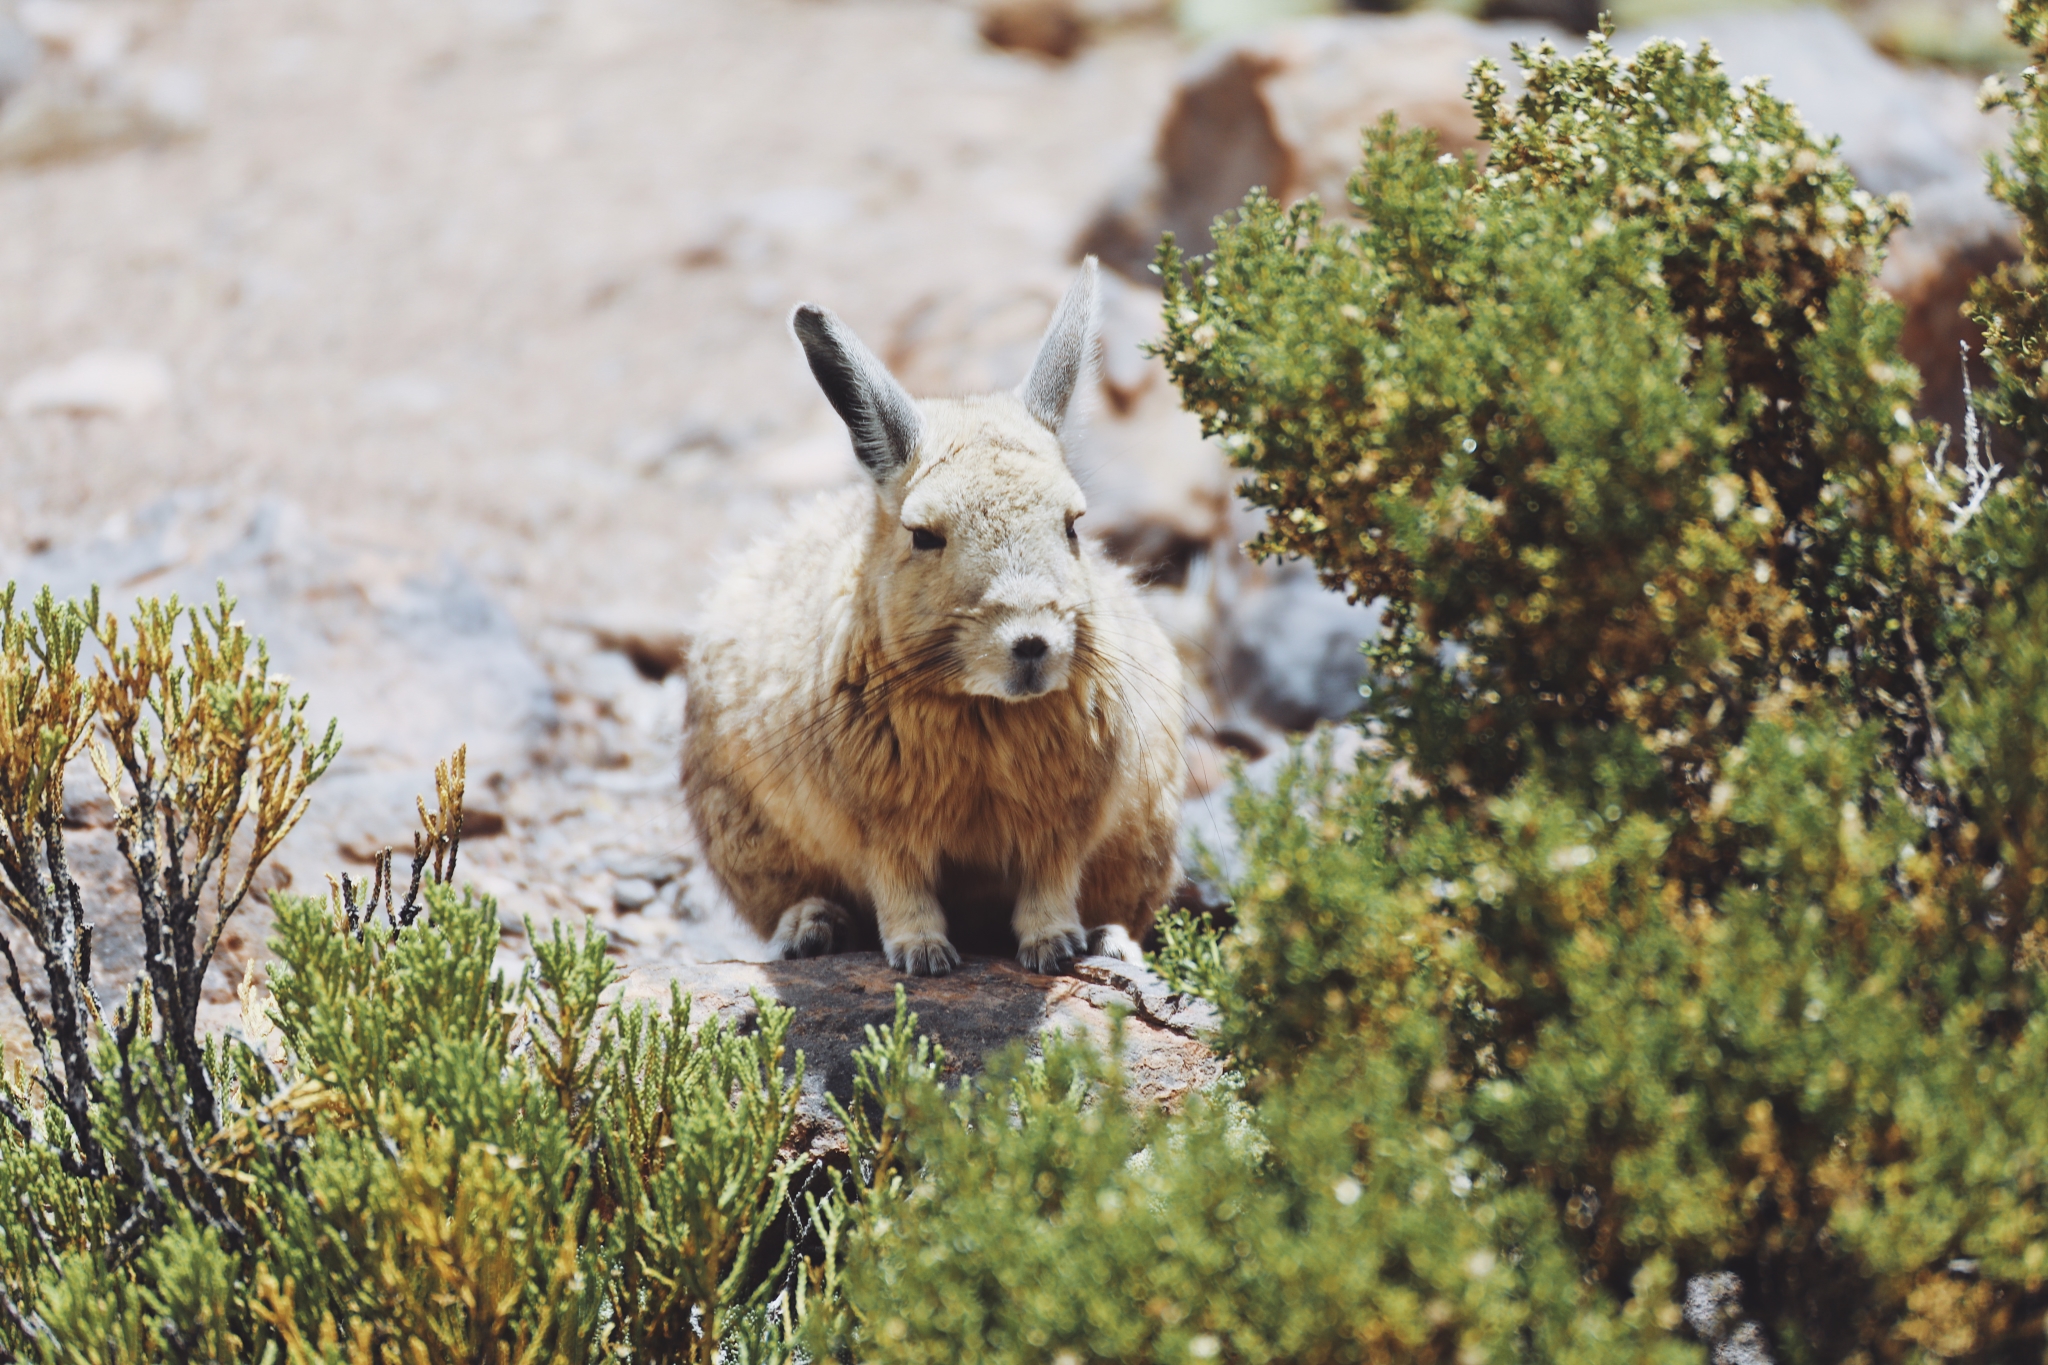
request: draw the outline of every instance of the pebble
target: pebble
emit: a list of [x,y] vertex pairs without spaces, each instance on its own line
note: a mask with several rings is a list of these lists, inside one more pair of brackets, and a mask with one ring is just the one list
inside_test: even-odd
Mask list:
[[636,912],[641,910],[655,899],[658,890],[652,881],[638,877],[625,877],[616,882],[612,891],[613,904],[620,912]]
[[7,414],[16,418],[48,414],[137,418],[163,405],[171,397],[173,382],[169,368],[161,358],[148,352],[116,349],[97,349],[82,354],[63,364],[32,371],[9,388],[6,403]]
[[606,867],[618,878],[629,880],[642,880],[658,886],[679,878],[692,868],[693,860],[677,855],[621,855],[606,860]]

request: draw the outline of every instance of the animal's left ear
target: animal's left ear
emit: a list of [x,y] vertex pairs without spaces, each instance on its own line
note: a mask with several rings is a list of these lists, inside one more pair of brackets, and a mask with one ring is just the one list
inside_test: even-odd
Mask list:
[[1048,429],[1059,432],[1074,395],[1082,381],[1094,372],[1099,334],[1098,259],[1088,256],[1052,318],[1029,375],[1016,392],[1030,413]]

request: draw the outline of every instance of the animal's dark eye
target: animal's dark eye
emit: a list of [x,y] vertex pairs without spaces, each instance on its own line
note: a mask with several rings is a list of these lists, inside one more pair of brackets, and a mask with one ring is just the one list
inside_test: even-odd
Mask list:
[[942,535],[927,528],[919,527],[911,529],[913,548],[919,550],[935,550],[944,548],[947,542]]

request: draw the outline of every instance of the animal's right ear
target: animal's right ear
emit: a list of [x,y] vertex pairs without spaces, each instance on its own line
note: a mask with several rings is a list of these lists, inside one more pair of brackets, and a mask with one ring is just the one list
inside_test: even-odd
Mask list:
[[909,460],[923,437],[923,420],[914,401],[880,361],[832,312],[807,304],[797,307],[790,322],[819,386],[849,430],[857,458],[877,482],[886,479]]
[[1030,374],[1016,392],[1029,412],[1049,430],[1058,433],[1066,421],[1072,398],[1096,364],[1100,336],[1098,262],[1094,256],[1087,256],[1048,326]]

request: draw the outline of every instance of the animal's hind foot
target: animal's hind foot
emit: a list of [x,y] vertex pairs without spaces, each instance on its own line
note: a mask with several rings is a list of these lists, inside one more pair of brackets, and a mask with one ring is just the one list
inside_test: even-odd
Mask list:
[[785,960],[820,956],[850,948],[854,939],[854,922],[849,912],[837,904],[821,897],[809,897],[791,906],[781,916],[771,942]]
[[1048,975],[1057,975],[1066,972],[1075,959],[1087,951],[1087,938],[1077,928],[1056,930],[1041,936],[1026,940],[1019,945],[1018,961],[1028,971]]
[[960,956],[943,934],[913,937],[885,944],[885,953],[891,966],[912,976],[946,976],[960,961]]
[[1091,955],[1111,957],[1135,966],[1145,966],[1142,948],[1123,925],[1109,924],[1090,929],[1088,936],[1088,951]]

